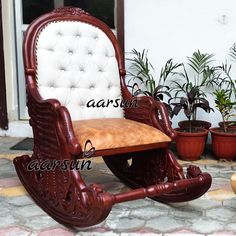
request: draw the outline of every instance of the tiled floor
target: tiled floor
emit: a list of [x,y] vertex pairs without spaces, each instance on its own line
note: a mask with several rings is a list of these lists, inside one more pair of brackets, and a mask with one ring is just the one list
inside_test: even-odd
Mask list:
[[[13,157],[27,152],[9,151],[9,147],[14,145],[20,139],[0,137],[0,236],[19,236],[32,235],[48,236],[53,235],[57,236],[82,235],[100,235],[107,236],[120,235],[125,236],[138,235],[142,234],[147,236],[156,235],[188,235],[192,236],[203,235],[236,235],[236,198],[231,189],[229,179],[232,174],[236,171],[236,162],[219,162],[213,159],[209,156],[205,156],[202,160],[195,162],[202,169],[213,175],[213,183],[211,189],[202,198],[186,203],[166,205],[147,199],[123,203],[114,206],[108,218],[102,223],[96,226],[82,230],[69,229],[59,224],[53,220],[36,205],[27,194],[17,177],[12,162]],[[86,171],[83,174],[87,182],[96,182],[101,184],[108,190],[112,192],[123,191],[129,189],[113,176],[98,157],[93,163],[93,168],[90,172]],[[189,163],[181,162],[182,166],[188,166]]]

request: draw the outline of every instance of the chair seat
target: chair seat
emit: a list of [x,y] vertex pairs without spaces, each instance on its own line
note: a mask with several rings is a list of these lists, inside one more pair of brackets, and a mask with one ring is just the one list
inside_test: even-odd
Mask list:
[[107,118],[105,119],[101,119],[79,120],[73,122],[73,126],[75,134],[82,148],[83,148],[87,140],[91,141],[96,150],[96,155],[106,155],[120,153],[124,153],[132,151],[138,151],[163,147],[167,147],[171,140],[168,136],[159,130],[151,126],[131,120],[122,118]]

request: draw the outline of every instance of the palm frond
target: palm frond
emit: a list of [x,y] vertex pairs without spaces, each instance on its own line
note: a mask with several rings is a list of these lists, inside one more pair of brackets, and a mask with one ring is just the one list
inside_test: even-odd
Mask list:
[[211,62],[214,55],[215,54],[201,53],[200,50],[197,50],[196,53],[195,51],[191,57],[188,57],[188,65],[199,75],[203,72],[206,66]]
[[230,47],[229,54],[234,61],[236,61],[236,44],[235,42],[231,48]]

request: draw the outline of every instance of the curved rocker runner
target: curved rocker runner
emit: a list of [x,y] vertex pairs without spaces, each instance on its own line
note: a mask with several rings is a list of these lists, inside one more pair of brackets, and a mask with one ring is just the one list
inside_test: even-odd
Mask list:
[[[17,173],[23,185],[38,205],[52,217],[60,223],[72,226],[85,227],[97,224],[107,217],[113,205],[117,203],[149,197],[155,200],[166,202],[175,202],[188,201],[199,197],[207,191],[211,184],[211,176],[206,173],[202,173],[198,167],[190,166],[185,176],[173,153],[168,148],[170,143],[175,137],[165,106],[149,97],[132,97],[125,84],[125,73],[123,56],[114,34],[104,23],[78,8],[65,7],[57,9],[36,19],[29,27],[25,35],[24,44],[24,59],[27,93],[27,104],[30,117],[30,124],[33,128],[34,142],[33,156],[16,157],[14,161]],[[28,171],[27,166],[33,160],[41,161],[48,160],[71,161],[84,157],[82,148],[90,139],[96,151],[91,147],[93,157],[102,156],[108,167],[121,181],[133,189],[127,192],[116,194],[105,192],[98,185],[93,184],[88,187],[77,170],[70,170],[62,171],[59,167],[49,171]],[[137,100],[137,107],[110,107],[102,108],[86,107],[86,103],[92,99],[96,100],[107,99],[117,100],[121,98],[128,101]]]

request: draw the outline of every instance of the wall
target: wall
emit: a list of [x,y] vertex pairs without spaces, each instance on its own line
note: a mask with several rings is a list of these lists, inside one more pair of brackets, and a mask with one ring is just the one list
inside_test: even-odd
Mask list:
[[[200,49],[202,52],[215,53],[216,64],[220,64],[225,60],[228,50],[236,40],[236,13],[235,15],[236,4],[236,0],[149,0],[145,1],[141,0],[125,0],[125,51],[128,52],[133,48],[140,50],[144,48],[149,50],[149,57],[156,70],[158,76],[160,69],[169,58],[174,58],[175,61],[182,62],[186,62],[186,56],[191,56],[195,50]],[[199,112],[198,118],[208,120],[215,126],[221,120],[219,112],[215,110],[215,113],[207,114],[204,112]],[[175,128],[177,125],[177,121],[185,118],[183,114],[173,119]],[[209,95],[210,104],[214,107],[214,99]]]

